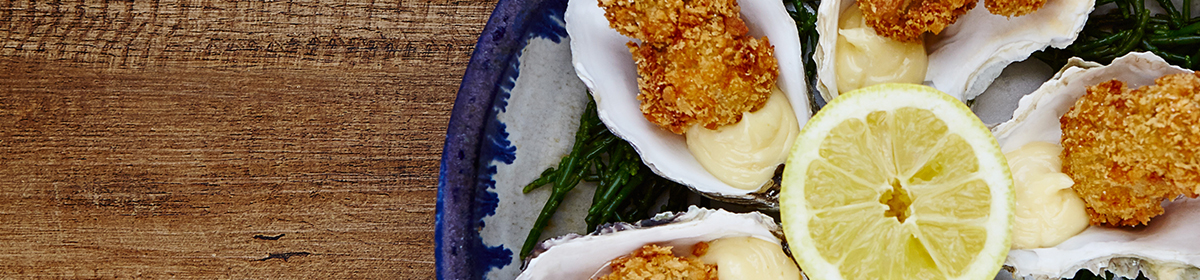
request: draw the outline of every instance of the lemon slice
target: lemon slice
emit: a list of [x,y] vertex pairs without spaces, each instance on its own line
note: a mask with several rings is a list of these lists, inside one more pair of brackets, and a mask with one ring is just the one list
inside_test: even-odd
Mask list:
[[931,87],[908,84],[882,84],[853,91],[840,96],[824,107],[803,128],[787,161],[780,200],[782,223],[791,250],[802,270],[812,279],[993,279],[1009,250],[1013,206],[1012,179],[1004,158],[992,134],[967,107],[957,100]]

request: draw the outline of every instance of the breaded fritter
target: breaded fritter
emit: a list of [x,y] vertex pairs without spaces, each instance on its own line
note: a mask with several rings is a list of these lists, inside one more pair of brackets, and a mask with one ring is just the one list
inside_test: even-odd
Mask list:
[[1200,194],[1200,99],[1200,72],[1162,76],[1156,80],[1156,85],[1130,90],[1122,81],[1112,80],[1088,88],[1086,94],[1061,118],[1063,171],[1075,181],[1073,188],[1086,203],[1092,225],[1133,226],[1147,223],[1151,218],[1164,212],[1161,203],[1164,199],[1174,199],[1183,194],[1193,198]]
[[976,6],[976,0],[858,0],[857,2],[868,24],[880,35],[896,40],[906,42],[919,42],[925,32],[939,33],[947,26],[954,23],[957,18]]
[[599,0],[610,25],[622,34],[642,41],[641,46],[632,42],[627,43],[638,68],[641,110],[648,120],[673,133],[682,134],[694,123],[710,129],[740,121],[742,113],[756,111],[764,105],[778,76],[778,66],[773,54],[773,49],[766,37],[757,39],[746,35],[749,29],[739,15],[740,9],[735,0]]
[[639,280],[643,279],[666,280],[676,279],[685,280],[697,280],[718,279],[716,265],[705,264],[693,258],[676,257],[670,251],[672,247],[662,247],[655,245],[646,245],[627,256],[613,260],[609,265],[613,272],[598,279],[603,280]]
[[1033,12],[1041,8],[1046,4],[1047,0],[985,0],[985,6],[990,13],[1009,17],[1022,16]]

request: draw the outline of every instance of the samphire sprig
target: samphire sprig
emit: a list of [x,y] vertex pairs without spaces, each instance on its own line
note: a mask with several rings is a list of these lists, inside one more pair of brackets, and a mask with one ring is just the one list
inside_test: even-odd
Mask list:
[[805,80],[808,86],[809,98],[815,102],[810,102],[812,111],[815,112],[826,103],[820,96],[816,89],[817,81],[816,67],[813,56],[819,37],[816,27],[817,13],[816,11],[820,4],[820,0],[782,0],[789,15],[795,22],[799,36],[803,61]]
[[[684,187],[654,174],[643,162],[630,144],[612,134],[599,118],[594,100],[590,99],[581,117],[571,152],[561,160],[557,166],[546,169],[539,177],[524,187],[522,191],[528,193],[544,185],[553,185],[549,199],[541,211],[523,245],[520,256],[526,258],[540,239],[543,231],[567,194],[581,181],[598,182],[591,206],[585,219],[589,230],[602,224],[620,221],[629,222],[647,218],[652,214],[663,211],[679,211],[685,209],[688,190]],[[666,194],[667,203],[655,212],[653,208]]]
[[1155,13],[1146,8],[1146,0],[1098,0],[1095,4],[1097,11],[1108,11],[1091,15],[1079,36],[1073,44],[1064,49],[1048,49],[1033,55],[1056,69],[1061,68],[1071,56],[1076,56],[1086,60],[1106,64],[1118,57],[1134,51],[1149,51],[1176,65],[1193,69],[1200,67],[1200,20],[1191,12],[1192,0],[1182,0],[1182,5],[1177,6],[1170,0],[1153,0],[1163,9],[1164,13]]

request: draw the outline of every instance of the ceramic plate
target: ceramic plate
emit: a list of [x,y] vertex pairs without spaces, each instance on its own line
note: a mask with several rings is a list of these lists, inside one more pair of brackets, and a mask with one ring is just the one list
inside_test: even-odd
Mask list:
[[[563,20],[567,0],[500,0],[481,34],[460,87],[449,124],[440,168],[437,203],[435,255],[438,279],[514,279],[520,271],[521,261],[517,255],[528,231],[549,195],[549,187],[522,195],[521,188],[568,153],[573,141],[578,118],[587,102],[586,88],[576,75],[571,63],[570,47]],[[1033,61],[1013,64],[975,102],[973,108],[985,123],[996,124],[1009,119],[1021,96],[1034,90],[1056,72],[1042,62]],[[586,233],[583,217],[595,186],[582,182],[566,199],[543,235],[547,238],[573,232]],[[998,278],[1008,279],[1002,271]]]

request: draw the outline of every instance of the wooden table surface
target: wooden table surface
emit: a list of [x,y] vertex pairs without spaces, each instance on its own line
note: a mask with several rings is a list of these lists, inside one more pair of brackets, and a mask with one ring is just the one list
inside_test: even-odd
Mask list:
[[455,94],[477,38],[496,2],[492,0],[266,0],[238,1],[196,0],[0,0],[0,277],[131,278],[390,278],[431,279],[434,274],[434,221],[438,163]]

